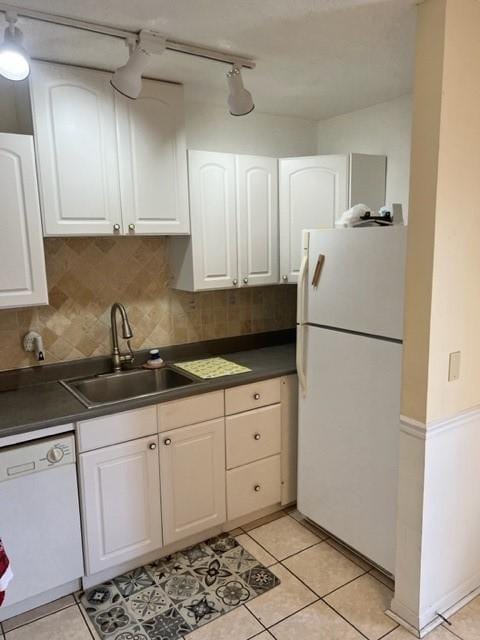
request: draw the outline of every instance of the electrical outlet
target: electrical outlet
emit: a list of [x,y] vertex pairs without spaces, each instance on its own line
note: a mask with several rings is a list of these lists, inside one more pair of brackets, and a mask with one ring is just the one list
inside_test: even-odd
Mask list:
[[457,351],[449,354],[449,362],[448,381],[454,381],[459,379],[460,375],[460,370],[461,352]]

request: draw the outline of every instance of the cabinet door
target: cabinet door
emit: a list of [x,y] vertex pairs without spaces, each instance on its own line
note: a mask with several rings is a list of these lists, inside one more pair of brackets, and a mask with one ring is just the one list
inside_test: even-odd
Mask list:
[[302,229],[333,227],[336,217],[340,216],[347,207],[348,199],[348,157],[343,155],[331,155],[299,158],[281,159],[279,166],[280,255],[280,272],[282,281],[288,283],[297,282],[302,253]]
[[33,139],[29,136],[10,134],[0,134],[0,191],[2,195],[2,209],[0,217],[0,254],[1,258],[0,279],[0,308],[7,308],[46,304],[48,301],[41,221],[35,166]]
[[187,165],[183,103],[183,86],[143,80],[141,95],[135,101],[116,94],[117,124],[119,147],[121,193],[124,228],[126,233],[147,234],[188,234],[190,229],[188,205]]
[[88,575],[119,564],[160,548],[162,544],[158,449],[158,436],[152,436],[89,452],[80,455],[80,472],[86,566]]
[[278,183],[277,160],[273,158],[239,155],[236,159],[236,178],[238,217],[238,243],[239,249],[240,285],[265,285],[278,283],[279,275],[278,201]]
[[163,523],[165,544],[171,543],[224,522],[226,518],[225,489],[225,433],[224,418],[180,428],[163,433],[160,440],[160,467]]
[[227,288],[238,285],[236,212],[235,193],[235,157],[229,154],[199,151],[189,151],[190,210],[191,216],[194,279],[195,290]]
[[102,235],[114,233],[114,225],[121,225],[121,218],[115,114],[113,93],[109,84],[110,74],[85,69],[34,62],[32,66],[30,81],[37,159],[39,170],[40,191],[43,208],[45,235]]

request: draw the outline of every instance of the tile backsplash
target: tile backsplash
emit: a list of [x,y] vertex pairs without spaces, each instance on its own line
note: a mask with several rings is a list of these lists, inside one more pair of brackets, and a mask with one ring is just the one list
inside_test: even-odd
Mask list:
[[134,334],[132,344],[135,349],[169,345],[293,327],[295,323],[296,303],[296,287],[286,285],[227,291],[202,292],[193,294],[169,289],[168,247],[166,238],[121,238],[52,238],[44,239],[50,302],[48,306],[14,310],[0,310],[0,370],[25,367],[37,364],[32,355],[23,351],[22,343],[24,334],[31,330],[38,331],[43,337],[47,363],[64,361],[110,353],[110,306],[117,300],[126,306]]

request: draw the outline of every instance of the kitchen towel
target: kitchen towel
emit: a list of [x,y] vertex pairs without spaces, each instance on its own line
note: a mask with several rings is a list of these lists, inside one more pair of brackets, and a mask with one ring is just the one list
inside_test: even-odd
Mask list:
[[4,547],[0,539],[0,607],[4,600],[5,596],[5,592],[10,581],[13,577],[13,573],[11,569],[10,563]]
[[202,379],[210,379],[230,375],[234,375],[249,372],[252,370],[251,369],[219,357],[210,358],[179,363],[176,363],[176,367],[184,370]]

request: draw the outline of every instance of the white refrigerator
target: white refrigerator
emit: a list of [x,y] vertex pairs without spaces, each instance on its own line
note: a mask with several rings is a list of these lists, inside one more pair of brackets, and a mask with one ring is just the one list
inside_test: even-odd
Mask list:
[[298,509],[308,518],[389,572],[394,573],[398,456],[406,236],[406,228],[402,226],[312,230],[303,232],[304,254],[299,277],[297,364],[300,385],[299,408]]

